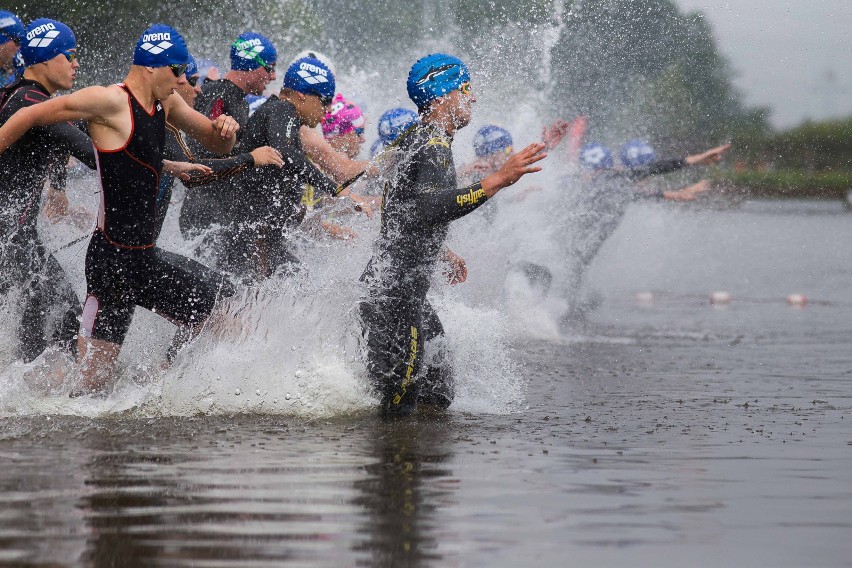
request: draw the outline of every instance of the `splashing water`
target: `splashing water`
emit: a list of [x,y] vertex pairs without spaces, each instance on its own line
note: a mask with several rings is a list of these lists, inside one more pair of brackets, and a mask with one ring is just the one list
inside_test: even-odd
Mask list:
[[[304,235],[297,236],[301,270],[296,276],[276,276],[256,287],[241,290],[179,355],[169,370],[161,366],[175,326],[139,308],[119,361],[118,379],[106,398],[66,396],[77,377],[75,366],[68,359],[49,352],[31,364],[6,365],[0,375],[0,414],[76,414],[90,416],[129,413],[143,416],[254,413],[318,417],[372,411],[377,401],[368,390],[359,345],[360,329],[353,310],[363,291],[358,280],[370,256],[378,225],[358,216],[342,220],[360,234],[354,241],[317,241]],[[525,379],[512,360],[506,345],[520,337],[559,338],[557,317],[564,309],[564,301],[537,288],[515,270],[519,262],[531,262],[549,268],[556,283],[563,278],[559,235],[553,231],[551,199],[560,193],[559,156],[543,162],[547,171],[522,181],[487,204],[497,210],[490,222],[481,210],[455,223],[447,244],[466,258],[471,272],[467,283],[451,288],[435,277],[430,298],[444,324],[458,385],[454,410],[487,413],[508,413],[524,406]],[[472,136],[480,126],[494,121],[512,131],[517,149],[537,140],[549,110],[547,98],[549,53],[561,33],[563,15],[562,2],[554,2],[551,16],[544,23],[500,25],[468,39],[438,11],[423,10],[424,29],[440,27],[448,33],[425,33],[400,53],[380,54],[339,70],[340,91],[361,102],[372,121],[387,107],[408,105],[404,84],[409,64],[425,52],[440,50],[458,54],[469,61],[478,99],[472,124],[457,135],[453,146],[459,166],[472,158]],[[176,225],[182,191],[178,188],[158,245],[190,257],[200,241],[185,242]],[[86,238],[56,254],[81,299],[85,291],[84,263]],[[99,187],[92,176],[71,182],[68,192],[72,202],[95,212]],[[63,223],[53,226],[39,227],[50,249],[55,250],[88,233]],[[11,329],[4,327],[0,356],[11,350]],[[333,59],[353,61],[353,54],[343,47],[341,53],[329,52]],[[57,387],[56,375],[66,379]],[[4,311],[16,304],[7,300]]]

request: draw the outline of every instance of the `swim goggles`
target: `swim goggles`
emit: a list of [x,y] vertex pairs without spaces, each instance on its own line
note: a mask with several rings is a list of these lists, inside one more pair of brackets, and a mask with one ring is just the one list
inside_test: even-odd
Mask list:
[[65,56],[69,63],[72,63],[78,59],[78,54],[76,49],[67,49],[69,50],[64,50],[60,53]]
[[174,75],[174,76],[178,78],[185,74],[188,64],[172,64],[168,66]]
[[[268,63],[257,53],[252,53],[251,57],[259,66],[264,68],[267,73],[272,74],[275,70],[276,66],[275,62]],[[232,47],[238,51],[245,51],[240,46],[239,39],[232,44]]]

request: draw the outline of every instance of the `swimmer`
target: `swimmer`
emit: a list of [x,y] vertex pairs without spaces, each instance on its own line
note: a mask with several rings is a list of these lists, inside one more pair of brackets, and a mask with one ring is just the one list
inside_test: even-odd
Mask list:
[[465,275],[463,261],[444,247],[451,222],[475,210],[500,190],[513,184],[526,174],[541,170],[531,165],[546,157],[543,144],[532,144],[511,158],[496,172],[476,183],[462,188],[457,187],[451,144],[455,133],[469,123],[476,98],[472,92],[468,68],[459,58],[436,53],[419,59],[411,68],[407,83],[408,96],[418,106],[421,121],[397,139],[398,152],[397,175],[387,183],[383,203],[380,235],[371,260],[362,278],[366,282],[367,296],[360,306],[367,360],[367,369],[380,399],[380,411],[383,417],[404,417],[414,413],[419,403],[446,409],[452,402],[454,394],[452,370],[443,349],[433,353],[431,363],[424,365],[424,356],[443,334],[441,322],[426,298],[439,259],[450,261],[452,279],[463,280]]
[[234,293],[223,277],[195,262],[157,248],[155,239],[157,184],[161,174],[167,120],[218,154],[228,154],[233,147],[239,126],[233,118],[222,114],[212,121],[188,106],[174,90],[186,80],[184,74],[190,57],[184,40],[176,29],[158,23],[145,31],[136,43],[132,64],[123,83],[106,87],[94,86],[20,110],[0,128],[0,155],[32,128],[76,120],[86,120],[97,156],[101,193],[97,228],[90,241],[85,262],[87,288],[78,343],[78,361],[81,365],[82,382],[76,394],[103,392],[112,376],[112,372],[136,305],[145,307],[174,322],[198,330],[211,315],[219,298]]
[[221,266],[233,272],[238,278],[256,281],[269,277],[278,269],[295,270],[299,261],[289,248],[287,232],[302,221],[305,211],[301,203],[304,184],[310,184],[319,192],[332,196],[343,195],[347,193],[308,159],[302,146],[300,127],[316,128],[326,115],[332,104],[335,93],[335,79],[330,69],[318,59],[306,57],[292,63],[285,73],[283,86],[278,96],[272,95],[250,118],[241,148],[247,152],[262,146],[272,146],[284,159],[284,167],[267,167],[254,169],[241,181],[245,191],[241,192],[241,207],[226,230],[225,256],[220,260]]
[[[4,190],[0,196],[0,226],[4,239],[0,254],[3,277],[0,283],[0,293],[6,294],[14,286],[24,287],[22,315],[18,328],[18,356],[26,362],[32,361],[50,345],[55,343],[70,354],[75,349],[81,303],[56,259],[49,254],[37,232],[37,215],[43,188],[50,174],[64,169],[71,155],[92,169],[96,168],[95,155],[91,139],[79,129],[66,122],[31,129],[0,155],[0,177]],[[0,125],[6,124],[19,110],[47,102],[56,92],[73,88],[78,66],[76,37],[68,26],[55,20],[37,19],[23,33],[33,40],[38,40],[50,32],[53,40],[45,46],[39,41],[31,41],[24,44],[22,51],[26,67],[22,78],[0,93]],[[44,212],[54,217],[68,210],[63,184],[55,182],[61,176],[51,176],[52,181]]]
[[[283,162],[280,153],[268,146],[257,148],[251,152],[238,154],[225,158],[197,158],[190,150],[186,134],[167,121],[166,142],[164,157],[164,168],[168,167],[180,171],[180,163],[195,163],[206,167],[207,171],[184,171],[175,176],[164,173],[160,180],[157,202],[157,212],[156,235],[159,235],[168,210],[175,180],[178,176],[187,188],[195,188],[235,176],[252,168],[269,165],[282,166]],[[186,73],[186,83],[178,85],[175,90],[190,107],[194,107],[195,99],[201,91],[200,86],[201,73],[194,58],[190,55]]]
[[[204,81],[193,108],[212,120],[223,114],[230,116],[239,124],[238,141],[245,135],[250,113],[246,95],[262,95],[269,84],[276,79],[277,50],[269,39],[258,33],[247,31],[234,40],[230,47],[230,60],[231,68],[221,79]],[[232,221],[235,209],[239,207],[239,199],[232,194],[232,190],[227,183],[211,183],[202,191],[187,193],[181,209],[179,223],[182,234],[187,238],[193,238],[206,231],[214,224],[225,225]],[[225,157],[211,152],[200,144],[190,140],[188,148],[197,159]]]
[[11,12],[0,9],[0,88],[7,87],[19,80],[23,74],[25,66],[20,50],[21,40],[25,33],[25,27],[19,18]]
[[419,116],[413,111],[403,108],[393,108],[384,112],[380,118],[377,127],[379,137],[370,149],[370,154],[372,158],[384,149],[392,145],[401,134],[410,127],[419,121]]
[[717,163],[729,148],[729,144],[716,147],[699,154],[668,160],[657,160],[653,149],[643,141],[633,140],[624,145],[621,155],[624,168],[616,170],[612,151],[599,143],[588,143],[581,148],[579,159],[583,171],[577,191],[566,192],[562,205],[565,223],[562,234],[567,245],[568,280],[565,294],[570,306],[564,320],[566,324],[582,319],[580,292],[585,272],[605,242],[617,229],[631,202],[641,199],[656,199],[674,201],[690,201],[709,189],[709,185],[703,181],[680,190],[651,193],[639,191],[637,183],[651,176],[665,174],[690,166]]

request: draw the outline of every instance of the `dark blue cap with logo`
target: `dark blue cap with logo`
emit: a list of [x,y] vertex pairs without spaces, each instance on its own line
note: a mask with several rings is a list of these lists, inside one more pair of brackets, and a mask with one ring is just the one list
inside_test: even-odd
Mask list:
[[334,97],[336,88],[334,75],[327,65],[312,57],[304,57],[293,62],[287,70],[284,77],[283,86],[298,92],[311,95],[315,95],[329,102]]
[[187,64],[189,60],[189,52],[184,39],[176,29],[164,24],[155,24],[147,29],[138,39],[134,53],[133,64],[141,66],[154,67],[165,67],[171,65],[180,65]]
[[8,41],[13,41],[20,42],[25,33],[25,28],[21,20],[16,15],[11,12],[3,10],[0,10],[0,43],[5,43]]
[[40,18],[30,23],[26,29],[21,44],[20,50],[26,66],[30,66],[47,61],[68,50],[76,48],[77,44],[75,36],[68,26],[58,21],[46,18]]

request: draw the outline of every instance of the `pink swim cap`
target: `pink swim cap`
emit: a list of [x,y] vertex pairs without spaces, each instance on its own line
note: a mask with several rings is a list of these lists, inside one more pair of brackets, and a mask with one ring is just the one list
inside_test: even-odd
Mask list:
[[358,106],[344,98],[342,94],[338,93],[335,97],[332,104],[330,112],[325,116],[322,122],[322,128],[324,136],[327,139],[347,134],[357,129],[363,129],[365,122],[362,112]]

